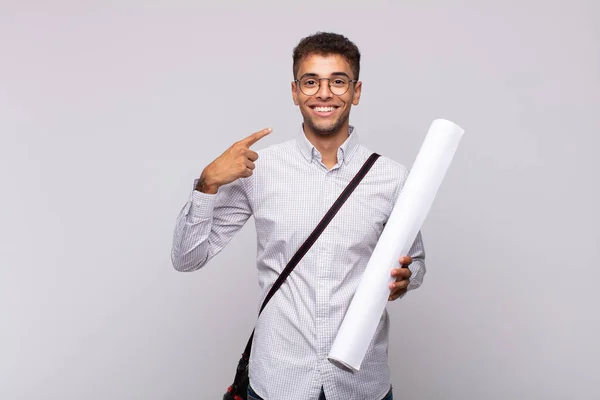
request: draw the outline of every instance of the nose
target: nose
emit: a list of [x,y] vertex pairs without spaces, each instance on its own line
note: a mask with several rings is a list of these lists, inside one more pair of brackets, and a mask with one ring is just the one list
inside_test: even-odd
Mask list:
[[319,82],[320,82],[319,88],[317,94],[316,92],[316,97],[321,100],[329,99],[333,97],[333,94],[330,89],[329,84],[330,80],[326,78],[322,78]]

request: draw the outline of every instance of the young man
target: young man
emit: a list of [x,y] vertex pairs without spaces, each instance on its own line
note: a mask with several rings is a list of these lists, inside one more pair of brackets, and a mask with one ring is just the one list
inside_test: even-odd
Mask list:
[[[359,104],[362,84],[359,80],[360,56],[358,48],[344,36],[331,33],[318,33],[301,40],[293,52],[292,98],[303,116],[302,128],[295,138],[257,152],[250,147],[272,130],[265,129],[235,143],[204,169],[189,199],[177,218],[172,251],[173,266],[180,271],[192,271],[202,267],[223,248],[252,215],[255,219],[258,245],[257,262],[259,284],[262,289],[261,302],[287,263],[372,152],[360,144],[356,129],[348,124],[351,107]],[[359,372],[352,373],[329,362],[327,356],[369,259],[408,174],[407,169],[388,158],[381,156],[313,246],[296,267],[263,311],[256,325],[249,367],[250,386],[248,399],[285,400],[369,400],[392,399],[388,352],[389,318],[385,310]],[[425,271],[423,243],[419,233],[408,255],[400,257],[398,267],[389,272],[397,280],[390,285],[390,300],[396,300],[406,292],[421,285]]]

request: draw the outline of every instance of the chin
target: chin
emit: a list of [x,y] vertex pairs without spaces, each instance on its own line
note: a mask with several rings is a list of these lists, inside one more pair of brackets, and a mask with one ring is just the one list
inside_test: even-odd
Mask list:
[[336,128],[338,127],[313,127],[313,129],[316,134],[326,136],[334,134],[338,129]]
[[324,124],[316,124],[312,121],[307,121],[307,125],[317,134],[325,136],[330,135],[336,133],[340,129],[342,125],[341,121],[335,121],[334,123]]

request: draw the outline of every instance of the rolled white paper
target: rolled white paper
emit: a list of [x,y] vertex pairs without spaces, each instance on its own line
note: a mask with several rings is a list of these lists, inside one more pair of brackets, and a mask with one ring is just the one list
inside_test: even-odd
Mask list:
[[408,254],[432,204],[436,194],[456,151],[464,130],[453,122],[441,118],[433,121],[402,190],[399,195],[384,229],[371,256],[328,356],[329,362],[338,363],[354,371],[359,370],[367,349],[373,337],[390,294],[389,283],[395,280],[390,274],[391,268],[398,268],[398,257]]

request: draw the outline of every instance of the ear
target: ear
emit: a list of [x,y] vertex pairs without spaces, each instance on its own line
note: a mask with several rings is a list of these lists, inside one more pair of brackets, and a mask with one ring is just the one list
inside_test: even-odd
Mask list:
[[363,82],[359,81],[355,83],[355,87],[352,102],[352,104],[356,106],[357,105],[359,104],[361,92],[362,90],[362,83]]
[[294,104],[297,106],[299,105],[297,90],[297,86],[295,81],[292,81],[291,84],[292,95]]

